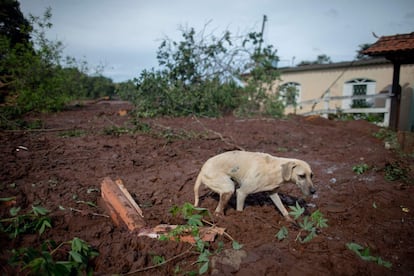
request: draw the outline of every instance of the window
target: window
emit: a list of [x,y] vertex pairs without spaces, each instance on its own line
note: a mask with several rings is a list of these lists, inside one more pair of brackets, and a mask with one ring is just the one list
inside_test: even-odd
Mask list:
[[301,96],[301,87],[299,83],[293,82],[289,82],[284,84],[279,87],[279,95],[282,99],[285,105],[287,106],[291,105],[295,106],[300,102]]
[[[371,95],[375,94],[376,83],[374,80],[366,79],[356,79],[346,82],[344,88],[343,95],[346,96]],[[344,99],[342,102],[342,109],[371,107],[373,103],[372,100],[362,99]]]

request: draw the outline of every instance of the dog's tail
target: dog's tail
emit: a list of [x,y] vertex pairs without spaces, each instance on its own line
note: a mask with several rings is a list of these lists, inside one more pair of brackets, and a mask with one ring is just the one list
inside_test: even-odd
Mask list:
[[200,172],[197,177],[194,188],[194,192],[195,196],[194,206],[197,207],[199,203],[199,189],[202,183],[201,178],[202,178],[201,174],[202,176],[201,172]]

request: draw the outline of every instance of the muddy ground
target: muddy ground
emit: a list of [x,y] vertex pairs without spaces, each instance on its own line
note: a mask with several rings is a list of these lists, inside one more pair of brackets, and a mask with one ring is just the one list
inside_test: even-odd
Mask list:
[[[140,131],[135,133],[128,131],[132,127],[130,115],[123,116],[119,111],[133,109],[128,103],[107,101],[75,106],[61,113],[33,115],[28,120],[41,120],[43,130],[0,132],[1,171],[0,180],[0,197],[17,196],[16,205],[27,211],[35,204],[51,209],[52,227],[40,237],[36,234],[22,235],[12,241],[2,235],[1,274],[14,274],[18,272],[7,263],[12,248],[39,246],[46,238],[61,242],[80,237],[99,251],[99,256],[91,263],[97,275],[134,273],[141,275],[182,275],[190,271],[198,271],[197,255],[189,244],[172,241],[161,241],[131,234],[125,229],[115,227],[111,219],[99,214],[105,214],[104,208],[87,205],[86,202],[99,203],[101,182],[105,177],[120,178],[142,208],[148,225],[154,226],[163,223],[185,223],[181,218],[172,216],[169,211],[172,206],[193,201],[193,186],[199,170],[208,157],[227,151],[238,149],[265,152],[278,156],[303,159],[312,166],[318,196],[306,199],[308,213],[318,210],[328,219],[328,227],[319,230],[319,235],[306,244],[295,240],[301,230],[285,221],[265,194],[249,195],[244,212],[236,212],[234,198],[230,203],[225,218],[213,218],[217,226],[224,227],[229,235],[243,245],[239,255],[227,258],[233,259],[233,265],[210,263],[209,274],[226,275],[414,275],[414,241],[413,237],[414,219],[414,187],[410,181],[389,181],[384,178],[390,167],[409,169],[414,161],[384,147],[384,141],[374,136],[381,129],[365,121],[337,121],[314,117],[293,116],[286,119],[253,118],[243,119],[230,116],[222,118],[164,118],[146,119],[139,122]],[[391,269],[373,262],[363,260],[345,246],[352,241],[370,249],[371,255],[392,263]],[[203,189],[204,197],[200,204],[213,212],[217,203],[217,196]],[[212,252],[224,244],[224,249],[231,249],[231,241],[225,236],[218,236],[210,246]],[[292,184],[282,187],[280,193],[301,198],[300,190]],[[153,265],[154,256],[161,256],[170,261],[159,267],[143,270]],[[360,176],[351,169],[362,162],[371,168]],[[288,237],[280,242],[275,235],[284,225],[289,231]],[[224,250],[216,260],[222,260],[234,251]],[[1,212],[4,217],[10,207],[3,204]],[[241,257],[241,262],[237,263],[237,256]]]

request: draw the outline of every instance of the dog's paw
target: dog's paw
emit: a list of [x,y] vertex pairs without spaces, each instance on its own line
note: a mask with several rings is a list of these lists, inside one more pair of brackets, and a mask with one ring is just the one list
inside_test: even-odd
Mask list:
[[214,213],[215,217],[220,218],[224,218],[225,214],[224,216],[224,212],[216,212]]
[[286,221],[291,223],[295,223],[295,219],[294,221],[289,215],[285,216],[284,217]]

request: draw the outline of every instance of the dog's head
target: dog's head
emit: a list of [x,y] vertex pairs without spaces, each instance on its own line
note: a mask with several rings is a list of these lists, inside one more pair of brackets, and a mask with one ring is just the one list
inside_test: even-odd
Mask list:
[[291,181],[296,183],[301,190],[304,196],[308,196],[315,193],[316,191],[313,185],[312,179],[313,175],[312,171],[308,163],[300,160],[294,160],[285,163],[281,165],[282,167],[282,174],[284,181]]

